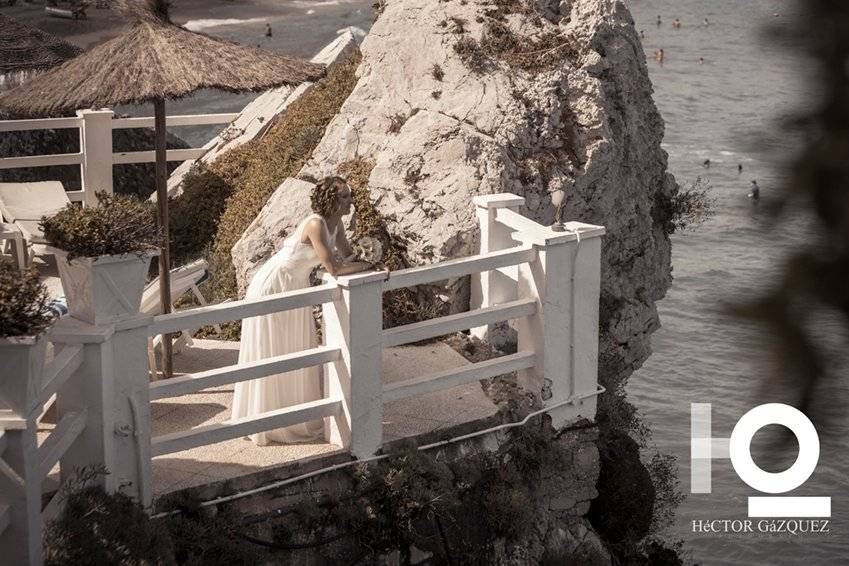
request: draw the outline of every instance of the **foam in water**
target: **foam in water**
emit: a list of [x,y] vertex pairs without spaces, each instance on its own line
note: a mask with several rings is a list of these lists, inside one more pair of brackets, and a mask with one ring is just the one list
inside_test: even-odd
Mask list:
[[267,18],[257,18],[243,19],[230,18],[226,19],[203,19],[191,20],[182,26],[190,31],[198,32],[209,28],[228,25],[239,25],[263,23],[267,22]]

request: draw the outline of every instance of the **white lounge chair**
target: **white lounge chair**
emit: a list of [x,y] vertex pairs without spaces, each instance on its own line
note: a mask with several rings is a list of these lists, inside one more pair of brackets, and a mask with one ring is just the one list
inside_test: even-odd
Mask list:
[[57,181],[44,181],[28,183],[0,183],[0,212],[5,222],[11,223],[19,228],[26,242],[28,260],[33,255],[32,246],[40,246],[46,244],[43,233],[39,225],[42,216],[52,216],[71,202],[61,182]]
[[[191,263],[170,270],[171,282],[171,294],[172,308],[174,301],[190,290],[202,307],[208,304],[197,286],[208,276],[208,263],[201,258]],[[145,287],[142,297],[140,312],[147,314],[154,315],[161,313],[160,289],[159,280],[157,277]],[[152,377],[155,378],[157,369],[155,349],[160,343],[160,336],[149,338],[149,369]],[[181,332],[181,338],[187,346],[191,346],[192,342],[191,335],[196,329],[187,329]],[[220,326],[215,325],[216,331],[221,332]]]

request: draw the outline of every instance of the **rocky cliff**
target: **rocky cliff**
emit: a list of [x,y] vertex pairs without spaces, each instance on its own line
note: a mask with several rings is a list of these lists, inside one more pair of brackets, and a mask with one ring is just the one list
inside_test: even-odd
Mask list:
[[[630,12],[617,0],[496,0],[492,3],[391,0],[380,5],[381,13],[363,43],[358,84],[330,125],[303,172],[316,177],[341,171],[354,159],[373,163],[368,183],[372,198],[394,233],[410,235],[409,249],[412,260],[424,263],[475,253],[478,234],[471,196],[509,191],[526,197],[524,214],[546,224],[555,217],[549,193],[562,188],[566,193],[564,217],[607,227],[602,260],[601,380],[610,389],[616,389],[649,355],[649,335],[659,326],[655,302],[663,296],[671,281],[670,242],[658,217],[678,187],[667,169],[667,155],[660,147],[665,127],[654,103],[643,51]],[[232,251],[240,287],[279,244],[303,211],[303,191],[289,191],[291,183],[282,185]]]

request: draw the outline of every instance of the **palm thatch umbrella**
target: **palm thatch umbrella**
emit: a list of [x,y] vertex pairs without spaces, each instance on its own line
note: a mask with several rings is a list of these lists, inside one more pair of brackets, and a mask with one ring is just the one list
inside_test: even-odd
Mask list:
[[[76,58],[0,96],[0,108],[16,115],[39,116],[61,115],[80,109],[153,102],[155,118],[155,181],[158,204],[158,218],[164,233],[168,234],[165,101],[185,97],[199,89],[212,88],[233,92],[255,92],[285,85],[295,85],[320,78],[324,72],[323,66],[214,38],[187,30],[172,23],[168,15],[169,2],[165,0],[122,0],[119,8],[135,22],[121,35],[93,48]],[[167,236],[159,260],[161,299],[164,314],[171,311],[169,272],[170,264],[169,244]],[[163,341],[164,376],[172,375],[170,336]]]
[[0,85],[6,82],[6,77],[10,75],[26,74],[47,69],[62,63],[80,54],[83,50],[59,38],[36,28],[22,23],[4,14],[0,14]]

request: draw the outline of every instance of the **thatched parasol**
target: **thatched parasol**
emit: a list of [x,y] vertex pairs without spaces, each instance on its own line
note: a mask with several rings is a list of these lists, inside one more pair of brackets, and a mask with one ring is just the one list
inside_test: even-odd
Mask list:
[[80,54],[83,50],[57,37],[31,26],[22,23],[6,15],[0,14],[0,76],[16,73],[25,73],[48,69],[64,62]]
[[[0,96],[0,108],[15,115],[42,116],[65,114],[78,109],[153,102],[155,119],[156,188],[159,220],[164,233],[168,234],[166,154],[165,100],[186,97],[198,89],[213,88],[233,92],[261,91],[284,85],[294,85],[321,77],[325,71],[322,66],[221,40],[187,30],[172,23],[168,16],[169,3],[165,0],[122,0],[119,8],[132,17],[134,23],[121,35],[95,47],[76,58]],[[163,313],[170,312],[169,246],[167,236],[159,261]],[[163,341],[164,375],[171,376],[171,341],[169,337]]]

